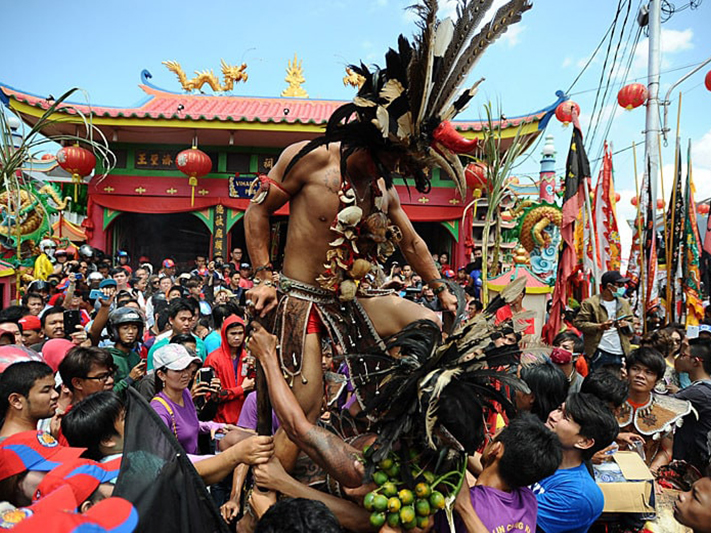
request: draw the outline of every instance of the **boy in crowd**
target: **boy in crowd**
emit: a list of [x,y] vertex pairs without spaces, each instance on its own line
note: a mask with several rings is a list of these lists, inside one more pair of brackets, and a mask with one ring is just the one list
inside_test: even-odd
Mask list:
[[[527,414],[522,414],[511,421],[484,450],[481,458],[483,469],[474,486],[467,490],[466,483],[460,491],[454,506],[460,518],[456,523],[456,532],[477,531],[476,523],[479,519],[487,531],[509,531],[513,528],[536,532],[537,510],[536,497],[528,486],[554,474],[562,459],[561,443],[554,433],[535,417]],[[443,531],[449,530],[443,522]]]
[[59,365],[59,372],[63,383],[72,393],[72,404],[75,405],[88,396],[101,391],[111,390],[114,386],[114,380],[113,376],[115,369],[112,357],[105,349],[94,347],[73,347]]
[[692,384],[677,393],[674,398],[690,401],[697,413],[698,418],[692,414],[684,417],[684,424],[675,432],[673,447],[673,456],[675,460],[685,460],[702,471],[709,465],[709,437],[711,430],[711,340],[698,338],[689,340],[689,345],[687,349],[682,349],[676,358],[674,364],[676,371],[680,373],[684,372],[688,374]]
[[70,446],[82,448],[86,448],[85,457],[101,462],[105,462],[116,458],[123,453],[125,410],[124,404],[116,393],[109,391],[103,391],[92,395],[75,404],[71,411],[64,416],[61,424],[62,432]]
[[562,406],[550,414],[546,425],[559,437],[562,447],[562,460],[558,469],[554,474],[536,484],[533,489],[538,502],[538,528],[545,533],[585,533],[602,512],[604,504],[603,494],[586,468],[584,461],[591,458],[598,451],[612,443],[619,431],[616,419],[610,410],[601,400],[589,394],[575,393],[570,395]]
[[39,422],[44,419],[53,417],[56,411],[59,395],[55,389],[54,375],[52,369],[45,363],[37,361],[25,361],[10,365],[0,376],[0,418],[3,422],[0,432],[0,439],[6,438],[17,433],[36,430]]

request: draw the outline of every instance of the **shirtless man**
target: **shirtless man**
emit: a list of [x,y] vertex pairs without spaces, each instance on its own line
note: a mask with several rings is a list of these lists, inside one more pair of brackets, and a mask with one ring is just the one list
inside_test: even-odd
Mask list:
[[[270,215],[289,201],[290,214],[283,269],[283,276],[313,287],[318,287],[317,277],[323,273],[329,245],[337,236],[330,228],[341,207],[339,196],[342,184],[340,143],[330,143],[308,153],[295,164],[284,179],[285,169],[306,143],[297,143],[286,148],[269,174],[272,185],[263,203],[252,203],[246,213],[245,223],[248,251],[256,272],[255,277],[263,281],[248,292],[248,298],[253,302],[256,313],[263,317],[277,306],[276,288],[264,282],[272,277],[269,258]],[[377,178],[377,186],[384,196],[380,210],[386,214],[391,224],[398,226],[402,234],[399,246],[409,265],[437,292],[443,308],[449,311],[456,311],[456,297],[447,290],[438,290],[440,276],[425,243],[415,230],[403,210],[394,186],[387,190],[384,178]],[[396,295],[389,295],[357,299],[381,338],[397,333],[407,325],[419,319],[427,319],[440,323],[437,315],[432,311]],[[318,416],[323,393],[320,345],[320,333],[306,334],[299,379],[293,379],[292,389],[307,417],[313,422]],[[375,210],[373,196],[369,193],[374,177],[378,175],[371,153],[366,149],[355,151],[346,161],[347,174],[365,217]],[[293,463],[297,450],[292,446],[290,454],[285,455],[284,448],[287,440],[278,435],[275,443],[280,459],[287,467]],[[376,157],[391,170],[398,167],[398,156],[381,151]]]

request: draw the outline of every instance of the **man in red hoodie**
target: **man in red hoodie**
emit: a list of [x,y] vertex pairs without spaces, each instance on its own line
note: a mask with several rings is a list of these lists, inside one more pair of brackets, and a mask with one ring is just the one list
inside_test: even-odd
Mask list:
[[222,343],[220,347],[209,354],[205,361],[204,366],[213,368],[222,385],[217,413],[213,421],[233,424],[237,423],[246,395],[254,389],[255,384],[254,379],[250,374],[249,364],[245,363],[246,352],[243,345],[245,337],[245,328],[244,321],[236,315],[230,315],[223,323],[221,330]]

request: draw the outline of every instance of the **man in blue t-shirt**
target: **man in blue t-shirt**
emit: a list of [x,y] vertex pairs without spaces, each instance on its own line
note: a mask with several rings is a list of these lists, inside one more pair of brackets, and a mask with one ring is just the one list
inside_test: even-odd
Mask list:
[[589,459],[598,451],[612,443],[619,431],[619,427],[614,416],[607,406],[595,396],[583,393],[574,393],[569,396],[561,407],[550,413],[546,424],[560,439],[563,450],[563,459],[557,471],[551,476],[542,480],[533,487],[538,503],[538,529],[546,533],[584,533],[601,514],[604,506],[604,496],[584,464],[585,460]]

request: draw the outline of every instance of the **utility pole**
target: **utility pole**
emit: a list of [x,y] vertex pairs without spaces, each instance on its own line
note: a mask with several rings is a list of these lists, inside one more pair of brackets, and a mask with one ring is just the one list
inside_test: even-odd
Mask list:
[[[656,214],[656,204],[658,195],[659,154],[658,147],[660,130],[659,115],[659,97],[661,50],[661,0],[650,0],[647,9],[647,13],[641,10],[638,21],[643,26],[646,21],[648,25],[648,76],[647,83],[648,95],[645,128],[645,155],[643,167],[643,173],[648,173],[652,207],[652,212]],[[655,215],[651,223],[655,236],[657,224]],[[649,272],[657,270],[648,266]],[[656,279],[651,281],[656,284]]]

